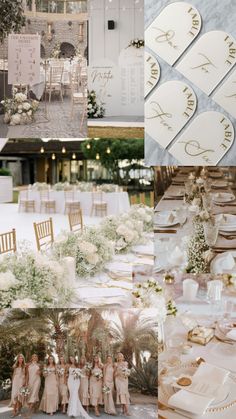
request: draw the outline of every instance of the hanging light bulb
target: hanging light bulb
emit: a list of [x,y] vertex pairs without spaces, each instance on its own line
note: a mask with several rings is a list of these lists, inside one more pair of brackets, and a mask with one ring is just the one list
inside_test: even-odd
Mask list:
[[64,155],[66,153],[66,149],[63,145],[62,152]]
[[108,153],[106,154],[111,154],[111,150],[109,146],[106,151]]
[[52,160],[55,160],[56,158],[56,156],[53,152],[52,156]]
[[91,146],[89,142],[86,147],[87,149],[91,149]]
[[43,154],[45,150],[44,151],[44,147],[41,147],[40,152],[42,154]]
[[72,158],[74,161],[76,159],[76,155],[77,154],[73,153]]
[[100,160],[100,156],[98,152],[96,155],[96,160]]

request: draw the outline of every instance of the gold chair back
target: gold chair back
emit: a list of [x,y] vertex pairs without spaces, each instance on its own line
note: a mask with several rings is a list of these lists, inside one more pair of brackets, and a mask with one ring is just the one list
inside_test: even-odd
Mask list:
[[47,248],[50,244],[50,246],[54,243],[54,239],[53,224],[51,216],[48,220],[38,223],[34,223],[34,227],[36,242],[38,251],[42,250],[43,247]]
[[77,212],[72,212],[68,214],[70,229],[71,232],[83,231],[83,216],[81,208],[80,210],[76,211]]
[[4,254],[6,253],[13,252],[15,253],[17,249],[16,240],[16,230],[14,229],[11,231],[6,233],[0,234],[0,254]]

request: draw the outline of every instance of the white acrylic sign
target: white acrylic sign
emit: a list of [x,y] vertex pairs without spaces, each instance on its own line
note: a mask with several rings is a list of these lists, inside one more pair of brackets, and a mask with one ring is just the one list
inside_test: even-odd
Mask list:
[[9,139],[4,138],[0,138],[0,153],[1,151],[4,147],[8,140]]
[[165,7],[159,15],[148,28],[145,32],[145,44],[169,64],[173,65],[193,41],[199,33],[201,29],[201,17],[197,9],[189,3],[181,2],[174,2]]
[[168,151],[183,165],[209,165],[213,166],[219,163],[219,162],[228,151],[232,145],[234,140],[234,129],[230,120],[220,112],[211,111],[209,112],[204,112],[197,116],[175,143]]
[[197,106],[197,99],[193,90],[185,82],[173,80],[162,84],[155,91],[146,102],[145,107],[145,122],[146,132],[163,147],[166,148],[180,131],[184,127],[194,114]]
[[97,96],[97,100],[101,103],[103,103],[106,110],[106,115],[109,116],[119,115],[120,109],[120,85],[119,70],[116,64],[109,60],[104,59],[93,63],[88,67],[88,81],[89,91],[94,90]]
[[216,102],[235,118],[236,118],[236,69],[235,69],[228,79],[224,82],[212,97],[215,102]]
[[160,78],[160,67],[158,62],[156,58],[150,53],[146,51],[145,52],[145,93],[144,91],[145,97],[146,97],[154,88],[157,84]]
[[121,115],[143,115],[144,105],[144,48],[129,47],[121,51],[119,58],[120,81],[121,107]]
[[212,31],[204,34],[195,44],[187,54],[177,66],[177,70],[194,83],[204,92],[209,96],[215,88],[236,63],[236,43],[233,37],[225,32],[221,31]]
[[40,35],[18,34],[11,34],[8,38],[8,84],[21,84],[32,85],[36,84],[40,82]]

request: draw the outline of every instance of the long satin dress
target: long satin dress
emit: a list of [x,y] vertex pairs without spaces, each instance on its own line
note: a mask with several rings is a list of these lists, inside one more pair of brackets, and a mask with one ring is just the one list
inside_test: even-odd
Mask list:
[[43,394],[39,409],[48,414],[54,413],[58,410],[59,398],[58,383],[56,373],[56,368],[52,368],[53,371],[46,375],[45,380],[45,385]]
[[68,403],[68,387],[65,381],[66,368],[61,366],[57,369],[63,369],[64,371],[64,375],[62,375],[62,376],[58,374],[59,379],[58,377],[59,395],[59,403],[62,405],[64,405]]
[[84,368],[82,371],[84,376],[80,379],[79,397],[81,402],[83,406],[89,406],[90,402],[89,401],[89,378],[87,374],[86,376],[86,372]]
[[11,406],[15,405],[18,401],[22,403],[22,399],[19,393],[20,389],[22,388],[25,383],[25,368],[18,367],[14,369],[14,370],[12,382],[11,402],[10,406]]
[[105,413],[113,415],[117,414],[116,413],[116,411],[114,402],[113,398],[114,384],[114,370],[113,365],[112,365],[109,364],[104,367],[104,385],[105,385],[111,389],[110,393],[106,394],[103,395],[104,399],[104,409]]
[[116,388],[117,396],[117,401],[116,399],[117,404],[128,405],[130,404],[130,397],[128,389],[128,378],[124,377],[123,373],[122,372],[122,368],[127,368],[128,366],[127,362],[117,363],[117,375],[115,379]]
[[69,390],[69,395],[70,393],[69,400],[67,414],[69,417],[73,417],[83,419],[91,419],[87,412],[84,409],[79,398],[80,378],[75,379],[74,374],[73,376],[73,371],[81,371],[77,368],[74,368],[70,367],[69,370],[68,386]]
[[41,383],[41,379],[39,374],[38,373],[39,369],[40,371],[40,366],[36,363],[31,363],[28,367],[28,372],[29,378],[28,385],[30,392],[29,398],[28,399],[28,403],[31,404],[35,403],[39,401],[39,392]]
[[100,404],[103,404],[102,389],[102,379],[98,380],[97,378],[93,376],[93,373],[98,373],[96,372],[102,373],[102,369],[95,367],[91,372],[92,374],[90,378],[90,402],[92,406],[96,406]]

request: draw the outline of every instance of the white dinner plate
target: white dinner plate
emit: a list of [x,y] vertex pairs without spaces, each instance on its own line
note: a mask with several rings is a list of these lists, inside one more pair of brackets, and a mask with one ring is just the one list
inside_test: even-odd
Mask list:
[[214,181],[212,184],[212,188],[226,188],[228,186],[228,182],[223,180],[217,180],[219,181]]
[[[163,212],[156,213],[154,219],[154,223],[156,227],[163,227],[161,228],[171,227],[176,225],[179,224],[179,219],[177,215],[174,211],[161,211]],[[167,220],[171,213],[172,215],[173,213],[174,219],[172,222],[168,222]]]
[[[226,232],[235,232],[236,230],[236,215],[228,214],[219,214],[217,215],[216,216],[216,221],[220,223],[219,227],[219,231]],[[223,221],[222,219],[223,217]]]
[[[231,273],[236,273],[236,251],[229,251],[217,255],[212,261],[211,263],[210,270],[211,274],[218,274]],[[231,254],[235,261],[235,265],[232,267],[226,268],[223,266],[222,265],[225,258]]]
[[235,200],[235,196],[231,193],[216,193],[212,195],[213,201],[216,203],[226,203],[231,202]]

